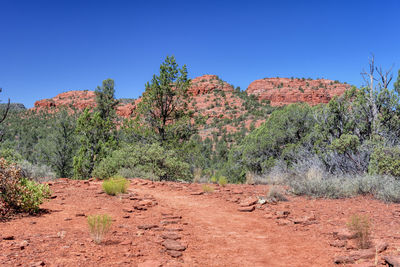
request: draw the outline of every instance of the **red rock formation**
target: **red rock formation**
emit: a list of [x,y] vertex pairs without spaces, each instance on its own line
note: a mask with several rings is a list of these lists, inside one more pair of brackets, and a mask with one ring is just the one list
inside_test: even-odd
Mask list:
[[191,83],[191,87],[189,88],[188,93],[194,96],[206,94],[218,89],[222,91],[233,91],[233,87],[229,84],[219,79],[219,77],[215,75],[204,75],[193,79]]
[[96,106],[95,95],[94,91],[89,91],[71,91],[59,94],[53,98],[36,101],[33,107],[38,110],[49,108],[68,107],[74,107],[78,109],[82,110],[86,108],[92,108]]
[[305,79],[275,78],[265,78],[263,79],[257,80],[251,83],[246,90],[249,95],[256,95],[259,100],[269,100],[272,106],[279,106],[299,102],[304,102],[313,105],[321,103],[328,103],[333,96],[337,96],[342,94],[351,87],[347,84],[344,84],[330,80],[325,79],[309,80]]

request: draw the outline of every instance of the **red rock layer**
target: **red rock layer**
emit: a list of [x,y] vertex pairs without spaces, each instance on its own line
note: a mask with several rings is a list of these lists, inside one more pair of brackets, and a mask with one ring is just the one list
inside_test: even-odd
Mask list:
[[305,79],[275,78],[265,78],[263,79],[257,80],[251,83],[246,90],[248,94],[257,96],[259,100],[269,100],[272,106],[277,106],[286,105],[291,103],[304,102],[313,105],[324,103],[328,103],[331,98],[342,94],[351,87],[347,84],[339,83],[340,82],[325,79],[309,80]]

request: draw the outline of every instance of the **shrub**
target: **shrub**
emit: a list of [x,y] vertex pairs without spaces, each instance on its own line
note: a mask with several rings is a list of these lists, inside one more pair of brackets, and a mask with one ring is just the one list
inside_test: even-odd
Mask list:
[[113,196],[117,195],[121,193],[126,193],[129,185],[129,181],[123,177],[121,176],[116,176],[114,177],[104,181],[102,184],[103,190],[109,195],[113,195]]
[[4,159],[0,157],[0,217],[6,217],[11,211],[34,213],[38,211],[40,206],[44,201],[46,199],[50,197],[50,191],[48,186],[39,184],[23,177],[20,169],[14,164],[9,163]]
[[94,242],[98,244],[101,243],[101,242],[110,229],[111,228],[112,220],[111,216],[105,214],[103,215],[92,215],[88,216],[87,220],[90,234]]
[[208,193],[212,193],[214,190],[214,188],[209,185],[205,184],[204,183],[202,187],[203,191],[203,192]]
[[353,232],[357,240],[359,248],[364,249],[366,249],[370,247],[370,233],[371,225],[368,215],[363,215],[355,214],[350,217],[349,223],[348,221],[347,225],[348,229]]
[[32,179],[37,182],[43,182],[55,179],[56,178],[56,174],[52,171],[50,167],[46,165],[35,165],[25,160],[18,162],[18,166],[20,167],[22,174],[24,177],[28,177]]
[[220,176],[218,180],[218,184],[223,187],[225,187],[227,185],[228,181],[226,177],[224,176]]
[[21,178],[21,185],[23,189],[21,194],[21,198],[20,209],[25,212],[34,213],[38,212],[40,206],[44,201],[46,199],[50,198],[51,194],[50,190],[48,185],[43,184],[39,184],[34,181],[25,178]]
[[369,173],[374,174],[379,174],[390,175],[400,177],[400,149],[397,147],[377,147],[371,155],[370,162],[368,168]]
[[213,183],[217,183],[218,179],[217,175],[213,175],[212,177],[211,175],[210,182]]
[[[118,173],[122,169],[130,169],[132,173],[144,178],[151,177],[158,180],[190,180],[191,178],[190,166],[179,157],[175,151],[166,149],[155,143],[151,144],[143,144],[125,145],[120,149],[115,151],[109,156],[102,160],[98,166],[93,170],[93,176],[101,179],[105,179]],[[124,170],[125,174],[128,170]]]
[[284,194],[284,190],[283,190],[279,187],[275,186],[271,186],[267,194],[266,198],[271,201],[288,201],[288,200]]

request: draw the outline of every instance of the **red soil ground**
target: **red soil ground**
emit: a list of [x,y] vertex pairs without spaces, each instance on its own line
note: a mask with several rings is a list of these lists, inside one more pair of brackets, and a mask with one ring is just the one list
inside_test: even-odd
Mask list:
[[[151,182],[138,179],[132,180],[127,194],[115,197],[102,193],[100,181],[76,181],[60,179],[50,183],[54,198],[41,206],[47,211],[37,216],[21,216],[0,224],[0,266],[187,266],[335,266],[334,261],[352,261],[340,256],[365,257],[354,262],[359,265],[339,265],[344,266],[375,266],[375,256],[378,264],[384,264],[384,255],[400,255],[400,204],[384,204],[367,196],[341,200],[313,199],[289,196],[289,202],[254,204],[258,196],[265,196],[269,186],[229,185],[224,188],[214,185],[214,193],[203,194],[201,184],[185,184],[169,182]],[[373,242],[371,250],[357,250],[353,239],[345,232],[347,219],[354,213],[367,214],[372,222],[372,234]],[[100,245],[95,244],[89,236],[86,215],[106,213],[114,218],[112,229]],[[243,213],[238,209],[251,210]],[[376,253],[375,246],[382,248]]]

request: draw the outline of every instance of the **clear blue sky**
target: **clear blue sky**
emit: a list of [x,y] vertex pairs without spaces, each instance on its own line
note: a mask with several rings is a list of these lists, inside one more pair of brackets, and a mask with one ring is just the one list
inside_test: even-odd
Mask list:
[[375,54],[377,63],[387,68],[395,62],[396,77],[400,64],[400,1],[371,0],[355,1],[349,0],[321,1],[161,1],[71,1],[40,1],[0,0],[0,85],[3,89],[0,99],[4,102],[9,96],[13,102],[20,102],[31,108],[35,100],[52,97],[59,93],[71,90],[93,89],[108,77],[116,80],[116,97],[136,98],[143,92],[145,84],[158,69],[166,55],[175,55],[179,64],[187,64],[191,78],[204,74],[217,74],[224,80],[245,89],[251,81],[266,77],[322,77],[360,85],[362,80],[359,74],[367,62],[371,51]]

